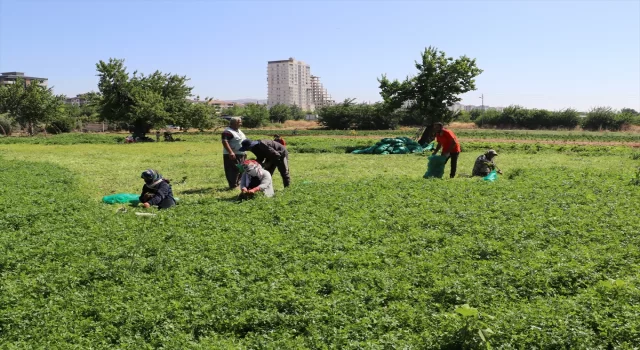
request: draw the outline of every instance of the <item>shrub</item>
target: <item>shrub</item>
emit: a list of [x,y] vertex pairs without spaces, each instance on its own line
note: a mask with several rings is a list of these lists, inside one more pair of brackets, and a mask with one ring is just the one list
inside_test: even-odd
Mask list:
[[609,107],[596,107],[587,113],[587,115],[583,122],[582,127],[586,130],[606,130],[617,131],[623,128],[626,124],[630,124],[633,117],[631,114],[623,113],[617,113]]
[[580,122],[580,118],[578,112],[573,109],[570,108],[554,112],[554,126],[559,127],[568,128],[572,129],[578,126]]
[[75,129],[76,123],[76,119],[69,117],[61,117],[47,124],[45,128],[46,132],[52,134],[66,133],[70,132]]
[[393,112],[388,112],[384,107],[382,103],[368,104],[363,103],[359,104],[353,103],[354,99],[347,99],[342,103],[337,105],[324,107],[318,111],[318,119],[320,124],[330,129],[338,129],[342,130],[352,128],[360,130],[371,130],[392,129],[396,128],[401,119],[415,119],[417,122],[417,116],[411,115],[409,118],[410,112],[400,110]]
[[12,134],[13,128],[13,121],[5,117],[1,116],[0,117],[0,135],[9,136]]

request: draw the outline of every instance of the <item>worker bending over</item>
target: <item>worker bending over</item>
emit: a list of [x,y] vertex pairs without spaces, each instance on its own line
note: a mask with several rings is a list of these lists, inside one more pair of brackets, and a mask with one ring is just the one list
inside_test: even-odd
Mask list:
[[240,150],[244,152],[249,151],[255,154],[258,163],[260,163],[264,169],[272,175],[277,168],[283,180],[284,187],[288,187],[290,184],[290,179],[288,163],[288,152],[285,146],[273,140],[263,140],[253,141],[249,139],[245,139],[242,143]]
[[266,197],[272,197],[274,193],[271,174],[263,169],[257,161],[253,160],[246,160],[241,163],[244,172],[241,177],[241,182],[240,184],[241,188],[240,199],[247,199],[252,198],[255,193],[259,192],[263,192]]
[[442,123],[438,122],[434,124],[434,128],[437,144],[437,146],[433,153],[433,156],[437,154],[439,150],[442,150],[441,155],[447,157],[447,161],[451,158],[451,163],[450,178],[454,178],[456,173],[457,167],[457,163],[459,155],[461,151],[460,145],[456,136],[451,130],[445,129]]
[[498,169],[493,159],[498,155],[496,151],[491,149],[485,153],[476,158],[472,173],[472,176],[479,176],[484,177],[488,175],[491,171],[497,169],[497,173],[502,174],[502,170]]

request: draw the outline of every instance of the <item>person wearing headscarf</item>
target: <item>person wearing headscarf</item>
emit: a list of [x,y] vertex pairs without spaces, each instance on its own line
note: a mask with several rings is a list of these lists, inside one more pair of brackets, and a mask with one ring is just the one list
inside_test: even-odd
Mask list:
[[245,152],[241,148],[241,144],[246,138],[245,134],[239,129],[242,124],[241,118],[237,117],[232,117],[229,122],[229,126],[222,131],[223,159],[223,164],[226,178],[230,189],[238,187],[240,180],[240,173],[237,166],[243,162],[246,158]]
[[243,170],[241,178],[241,190],[240,199],[247,199],[253,197],[254,193],[263,192],[266,197],[270,197],[274,196],[274,192],[271,174],[267,171],[263,169],[261,165],[255,160],[244,160],[241,165]]
[[274,137],[274,141],[275,141],[286,147],[286,142],[279,134],[275,134]]
[[502,170],[498,169],[495,163],[494,158],[498,155],[496,151],[491,149],[485,153],[476,158],[472,172],[472,176],[479,176],[483,177],[488,175],[492,170],[497,170],[498,174],[502,174]]
[[272,140],[263,140],[253,141],[249,139],[245,139],[242,143],[241,151],[251,151],[257,157],[257,162],[261,164],[264,169],[272,175],[277,167],[282,178],[284,187],[288,187],[291,181],[288,163],[288,151],[284,145]]
[[139,202],[146,208],[153,206],[158,206],[159,209],[166,209],[172,207],[176,204],[170,184],[169,180],[163,178],[162,175],[153,169],[148,169],[141,173],[141,177],[145,183],[143,187],[142,192],[139,198]]

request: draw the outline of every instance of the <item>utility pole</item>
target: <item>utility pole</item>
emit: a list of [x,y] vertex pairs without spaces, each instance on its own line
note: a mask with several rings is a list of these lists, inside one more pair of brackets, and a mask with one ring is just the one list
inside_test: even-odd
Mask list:
[[482,93],[480,98],[482,99],[482,108],[481,106],[483,113],[484,111],[484,98]]

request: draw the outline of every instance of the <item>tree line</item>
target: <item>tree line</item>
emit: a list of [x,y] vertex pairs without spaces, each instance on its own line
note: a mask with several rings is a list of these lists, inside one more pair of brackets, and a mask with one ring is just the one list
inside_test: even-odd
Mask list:
[[[41,130],[52,133],[67,132],[77,128],[79,123],[97,121],[109,124],[111,128],[127,129],[140,136],[167,125],[204,130],[217,127],[224,123],[221,114],[242,116],[244,127],[255,128],[270,122],[281,123],[291,119],[300,120],[308,113],[296,106],[276,105],[269,109],[264,105],[252,104],[231,107],[223,112],[209,104],[210,99],[190,101],[193,88],[187,85],[188,77],[156,71],[147,75],[135,71],[130,74],[124,64],[124,59],[112,59],[95,64],[99,79],[98,91],[84,95],[87,103],[81,106],[65,105],[63,96],[54,95],[51,88],[41,86],[34,81],[27,85],[22,81],[0,87],[0,134],[9,134],[18,125],[31,135]],[[460,95],[476,89],[475,78],[482,73],[474,59],[464,56],[455,59],[434,47],[428,47],[421,54],[420,60],[415,62],[416,73],[403,80],[389,80],[384,74],[378,80],[382,102],[372,104],[356,103],[354,99],[348,99],[336,105],[323,107],[317,111],[319,123],[328,129],[392,129],[402,125],[431,125],[435,122],[468,121],[484,127],[539,129],[543,128],[573,128],[580,126],[588,130],[620,130],[630,124],[640,124],[638,113],[631,109],[616,111],[606,107],[594,108],[582,119],[575,110],[549,111],[542,109],[526,109],[519,106],[511,106],[499,112],[494,110],[464,112],[451,110],[461,100]]]
[[210,104],[211,98],[191,100],[193,88],[187,85],[189,79],[185,76],[164,73],[157,71],[147,75],[138,72],[128,73],[123,59],[111,59],[107,61],[101,61],[95,64],[99,79],[98,91],[79,96],[87,102],[81,105],[64,104],[65,96],[53,94],[53,89],[40,85],[36,80],[26,84],[24,80],[19,80],[14,84],[0,86],[0,134],[9,135],[18,127],[24,129],[30,135],[40,132],[58,133],[67,132],[78,129],[81,124],[91,122],[103,122],[109,125],[109,129],[123,129],[131,131],[134,135],[143,137],[153,129],[159,129],[171,125],[186,129],[193,128],[201,130],[211,129],[226,123],[221,115],[242,116],[245,127],[260,127],[269,122],[283,122],[290,119],[299,120],[304,118],[306,113],[296,106],[275,105],[269,110],[265,105],[251,104],[220,110]]

